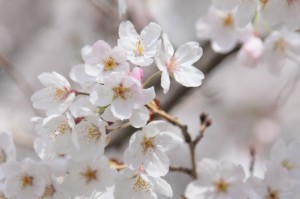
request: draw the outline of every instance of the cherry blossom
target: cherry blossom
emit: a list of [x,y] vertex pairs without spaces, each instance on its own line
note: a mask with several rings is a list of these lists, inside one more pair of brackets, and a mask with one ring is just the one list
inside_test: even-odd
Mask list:
[[264,60],[264,65],[268,66],[271,72],[275,73],[279,73],[283,67],[291,66],[295,66],[299,64],[300,62],[298,55],[300,51],[300,34],[295,32],[291,32],[285,29],[283,29],[278,31],[274,31],[266,38],[264,43],[265,47],[264,56],[263,54]]
[[198,20],[196,27],[197,31],[197,35],[200,39],[204,39],[211,40],[213,50],[217,52],[224,53],[231,51],[237,45],[240,40],[241,35],[245,34],[244,32],[248,29],[240,29],[237,24],[237,18],[238,18],[236,9],[230,10],[219,10],[214,7],[210,7],[208,14],[204,17]]
[[[144,105],[151,100],[155,96],[153,87],[150,91],[151,95],[144,93],[148,92],[139,85],[136,80],[129,76],[123,73],[112,73],[110,77],[104,78],[104,85],[99,84],[95,86],[91,92],[90,97],[90,101],[95,105],[102,107],[109,106],[109,108],[115,117],[121,120],[128,119],[132,116],[133,109],[139,108]],[[148,99],[149,96],[151,99]]]
[[289,175],[287,171],[279,167],[272,167],[267,170],[263,180],[262,180],[258,178],[254,177],[249,178],[247,182],[252,188],[252,194],[251,199],[263,199],[268,198],[291,199],[293,194],[292,191],[293,185],[290,180]]
[[269,163],[269,165],[281,167],[285,169],[289,172],[291,176],[300,182],[300,162],[299,158],[300,148],[300,143],[298,142],[294,142],[288,145],[286,145],[284,141],[280,138],[275,144],[272,149],[271,154],[271,159]]
[[78,147],[74,148],[73,149],[70,153],[73,159],[77,160],[81,160],[94,159],[102,155],[103,154],[107,139],[105,127],[106,123],[98,118],[94,116],[90,116],[83,119],[77,124],[75,125],[74,129],[76,132],[76,134],[78,142]]
[[200,178],[190,183],[187,187],[185,194],[188,199],[228,199],[228,198],[232,199],[236,199],[247,198],[248,192],[247,194],[247,189],[243,182],[245,175],[242,166],[237,166],[230,162],[226,161],[219,163],[217,161],[210,159],[203,159],[198,165],[199,172]]
[[48,111],[45,113],[49,116],[53,114],[61,114],[67,110],[73,101],[75,97],[75,92],[72,92],[71,87],[67,79],[61,75],[55,72],[51,72],[53,73],[44,73],[38,76],[39,81],[46,87],[36,92],[31,98],[33,105],[36,109],[42,109]]
[[299,29],[300,27],[300,12],[299,14],[300,6],[300,1],[298,0],[270,0],[265,2],[263,6],[262,13],[263,18],[268,24],[272,26],[281,25],[287,25],[290,29],[295,30]]
[[40,165],[36,163],[29,159],[26,159],[21,162],[12,161],[5,164],[2,169],[6,179],[4,187],[4,192],[6,197],[10,198],[21,199],[31,199],[40,197],[44,193],[45,181],[40,174],[41,169]]
[[84,56],[85,66],[85,70],[88,75],[96,77],[96,81],[99,82],[103,83],[103,79],[104,77],[110,75],[113,71],[129,73],[129,64],[126,60],[126,51],[121,48],[117,46],[112,49],[109,44],[102,40],[99,40],[92,46],[90,52],[88,53]]
[[68,173],[64,179],[62,185],[61,185],[66,195],[71,196],[90,196],[94,191],[101,192],[107,191],[105,190],[114,184],[114,178],[116,174],[114,170],[110,168],[106,157],[102,156],[96,160],[92,160],[81,162],[70,162],[69,165]]
[[164,93],[167,93],[169,91],[170,83],[170,76],[174,78],[178,82],[184,86],[189,87],[196,87],[200,86],[204,78],[204,74],[199,70],[191,65],[195,63],[195,62],[199,60],[203,53],[202,49],[197,42],[189,42],[184,44],[179,47],[174,54],[174,49],[169,40],[166,34],[163,34],[163,46],[164,50],[161,49],[162,48],[160,42],[158,45],[159,51],[155,58],[156,63],[160,71],[162,71],[161,84],[162,88],[164,89]]
[[151,64],[156,53],[156,43],[161,33],[161,28],[157,23],[151,22],[142,30],[140,34],[137,33],[133,25],[130,21],[126,21],[121,23],[119,29],[119,35],[120,39],[118,41],[118,46],[119,46],[126,50],[127,55],[127,59],[131,61],[134,64],[140,66],[147,66]]
[[73,129],[75,125],[75,123],[71,115],[69,113],[67,116],[63,115],[53,115],[46,118],[43,121],[42,127],[46,133],[48,137],[48,139],[51,139],[53,143],[53,149],[56,153],[60,155],[69,153],[73,148],[77,146],[77,138],[76,133]]
[[142,166],[148,174],[154,177],[158,177],[166,175],[169,169],[169,160],[166,152],[172,150],[180,145],[182,141],[180,138],[173,133],[164,130],[165,126],[165,122],[161,121],[153,121],[147,125],[141,130],[132,135],[129,145],[124,154],[124,159],[125,161],[131,169],[138,169]]
[[118,174],[116,178],[115,190],[114,191],[114,198],[117,199],[124,199],[122,198],[131,199],[157,199],[156,191],[157,192],[171,198],[173,195],[172,189],[170,185],[164,180],[163,179],[158,177],[158,178],[153,177],[144,172],[140,171],[136,171],[128,169],[125,169]]
[[5,164],[5,163],[16,159],[16,151],[15,146],[13,142],[10,134],[5,132],[0,132],[0,180],[2,179],[4,174],[3,173],[1,169],[2,165]]

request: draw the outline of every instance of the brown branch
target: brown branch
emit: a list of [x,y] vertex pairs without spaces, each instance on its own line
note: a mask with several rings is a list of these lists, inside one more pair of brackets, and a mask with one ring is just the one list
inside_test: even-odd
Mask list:
[[197,177],[196,166],[195,147],[195,146],[188,131],[188,129],[187,125],[183,124],[177,119],[173,117],[164,111],[155,106],[155,102],[153,103],[149,103],[147,106],[153,113],[163,118],[172,124],[176,126],[181,129],[182,136],[184,137],[186,143],[188,144],[190,153],[191,155],[191,162],[192,164],[191,175],[195,180]]
[[192,170],[191,169],[179,166],[172,165],[174,166],[170,166],[169,169],[170,171],[175,172],[181,172],[187,174],[187,175],[192,176]]

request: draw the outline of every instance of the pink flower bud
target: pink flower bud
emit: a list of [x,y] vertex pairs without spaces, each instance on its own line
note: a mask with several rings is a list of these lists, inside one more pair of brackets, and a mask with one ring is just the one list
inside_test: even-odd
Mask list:
[[137,80],[142,84],[143,76],[144,75],[143,70],[139,67],[135,67],[135,69],[134,67],[130,73],[130,76]]

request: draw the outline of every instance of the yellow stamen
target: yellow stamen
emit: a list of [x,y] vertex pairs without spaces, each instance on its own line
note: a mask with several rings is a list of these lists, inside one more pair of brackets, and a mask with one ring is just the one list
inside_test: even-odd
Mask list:
[[215,184],[215,190],[220,193],[227,193],[229,185],[230,184],[226,183],[222,178],[220,181],[215,183],[214,186]]
[[122,99],[126,99],[128,98],[128,94],[130,90],[129,88],[123,87],[123,86],[121,83],[120,85],[114,88],[113,87],[114,94],[114,98],[118,98],[118,97]]
[[150,150],[154,148],[155,148],[154,137],[148,138],[149,137],[145,137],[142,143],[143,151],[143,153],[145,153]]
[[34,180],[33,176],[31,176],[26,173],[22,176],[21,175],[20,184],[21,189],[24,189],[28,187],[33,185],[33,180]]
[[97,179],[98,181],[97,176],[97,170],[93,170],[92,168],[88,167],[85,172],[80,173],[81,176],[85,178],[86,184],[88,184],[94,180],[96,181]]
[[234,19],[232,15],[232,13],[231,15],[230,13],[226,15],[223,19],[223,25],[226,27],[232,27],[234,23]]
[[45,189],[41,197],[39,198],[41,199],[45,199],[49,197],[52,198],[52,197],[56,191],[53,185],[47,185],[45,188]]
[[116,69],[117,63],[113,57],[109,57],[105,59],[104,62],[104,71],[110,71],[114,69],[115,67]]
[[142,191],[149,191],[150,185],[150,183],[144,180],[141,176],[142,175],[138,175],[135,177],[135,181],[133,189],[135,192]]
[[7,157],[5,152],[1,147],[0,149],[0,164],[6,162]]
[[143,56],[144,48],[142,43],[141,40],[138,40],[135,46],[135,49],[134,50],[135,56]]
[[269,186],[268,191],[267,199],[279,199],[279,196],[277,191],[273,190],[272,190]]

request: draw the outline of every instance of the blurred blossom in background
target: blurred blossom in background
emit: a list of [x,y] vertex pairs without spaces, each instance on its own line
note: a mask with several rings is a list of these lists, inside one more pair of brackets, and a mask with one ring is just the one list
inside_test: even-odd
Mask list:
[[[197,40],[196,23],[199,18],[207,14],[210,0],[127,0],[125,5],[124,1],[110,0],[54,0],[50,1],[32,0],[0,0],[0,54],[1,58],[0,81],[0,129],[11,133],[17,146],[17,159],[28,157],[37,158],[32,148],[33,140],[36,135],[33,122],[29,119],[42,114],[38,111],[34,110],[30,101],[30,96],[37,90],[41,88],[37,78],[38,74],[55,71],[67,77],[72,66],[82,62],[80,51],[83,46],[92,44],[98,40],[104,40],[112,46],[117,44],[119,23],[125,19],[131,20],[139,32],[150,21],[156,21],[168,35],[171,42],[177,47],[185,42]],[[286,67],[278,75],[271,74],[266,67],[245,67],[237,59],[237,53],[232,53],[223,60],[208,73],[201,87],[188,90],[181,98],[166,99],[161,92],[157,96],[162,98],[162,102],[166,101],[171,115],[175,116],[188,125],[193,137],[198,133],[199,123],[199,113],[208,112],[213,121],[213,126],[206,131],[205,137],[197,147],[197,159],[206,157],[221,160],[229,160],[243,165],[248,170],[250,160],[249,147],[255,147],[257,156],[255,172],[260,176],[264,171],[264,159],[269,156],[271,147],[280,135],[287,141],[299,139],[300,119],[300,86],[297,82],[297,77],[293,69]],[[172,185],[176,197],[183,193],[186,185],[189,181],[189,177],[181,173],[169,173],[165,179]],[[171,161],[176,165],[189,166],[188,149],[184,147],[171,154]],[[121,156],[127,144],[123,146],[109,148],[109,153]],[[144,78],[156,71],[156,67],[149,67],[144,70]],[[179,134],[177,127],[168,127]],[[207,46],[205,42],[198,40],[201,46]],[[5,61],[9,62],[9,66],[3,66]],[[211,49],[205,53],[213,53]],[[171,92],[176,93],[178,87]]]

